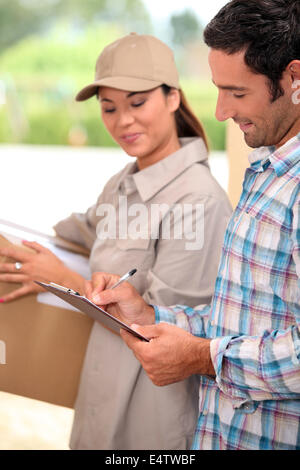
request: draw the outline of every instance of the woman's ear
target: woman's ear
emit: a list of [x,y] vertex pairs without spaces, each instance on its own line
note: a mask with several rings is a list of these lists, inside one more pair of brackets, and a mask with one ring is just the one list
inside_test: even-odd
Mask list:
[[171,89],[167,96],[167,101],[168,107],[170,112],[173,113],[180,107],[180,100],[181,102],[180,94],[179,90],[175,88],[171,88]]

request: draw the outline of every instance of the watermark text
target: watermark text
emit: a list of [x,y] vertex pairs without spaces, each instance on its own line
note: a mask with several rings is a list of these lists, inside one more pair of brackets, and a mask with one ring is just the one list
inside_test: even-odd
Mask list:
[[165,203],[146,205],[142,203],[138,203],[129,205],[126,196],[119,196],[117,207],[111,204],[101,204],[97,207],[96,214],[100,219],[96,229],[98,239],[105,240],[109,239],[114,240],[118,239],[123,240],[145,240],[149,239],[156,240],[185,240],[184,250],[198,250],[202,248],[204,243],[204,205],[199,203],[195,204],[176,204],[170,205]]

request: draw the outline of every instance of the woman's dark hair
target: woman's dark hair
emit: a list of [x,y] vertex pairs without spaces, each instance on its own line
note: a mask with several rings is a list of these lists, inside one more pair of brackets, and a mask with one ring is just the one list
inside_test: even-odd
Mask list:
[[271,96],[273,101],[284,94],[280,84],[283,72],[289,63],[293,60],[300,59],[300,0],[232,0],[224,6],[205,28],[204,35],[204,40],[209,47],[232,54],[245,50],[245,62],[253,72],[267,76],[269,80]]
[[[188,103],[182,90],[180,88],[179,92],[180,96],[180,105],[178,109],[175,113],[175,118],[176,126],[178,137],[201,137],[205,144],[208,150],[208,143],[207,139],[206,134],[202,125],[191,109]],[[171,91],[171,87],[166,85],[162,85],[163,94],[164,93],[166,97]]]

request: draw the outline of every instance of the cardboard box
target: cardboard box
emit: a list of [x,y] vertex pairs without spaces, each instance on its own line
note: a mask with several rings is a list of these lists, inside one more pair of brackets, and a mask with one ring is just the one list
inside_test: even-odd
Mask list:
[[[5,344],[6,364],[0,364],[0,390],[66,407],[72,408],[76,397],[85,353],[93,321],[85,315],[80,312],[44,304],[37,301],[37,295],[30,295],[12,302],[0,304],[0,342]],[[0,283],[0,296],[17,288],[18,284]],[[12,243],[0,235],[0,247]],[[75,245],[70,248],[75,251]],[[0,257],[0,263],[4,259]],[[28,238],[33,239],[32,235]]]

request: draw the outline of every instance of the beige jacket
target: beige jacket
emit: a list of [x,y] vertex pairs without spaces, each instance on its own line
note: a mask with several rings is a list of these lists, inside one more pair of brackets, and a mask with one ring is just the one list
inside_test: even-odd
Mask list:
[[[225,193],[210,173],[206,148],[200,138],[181,139],[182,149],[142,171],[137,171],[136,163],[130,163],[120,172],[109,180],[95,205],[84,214],[73,214],[54,227],[58,235],[91,248],[90,263],[92,272],[104,271],[122,275],[133,268],[138,270],[131,282],[149,303],[161,305],[183,304],[193,306],[209,302],[212,296],[225,229],[232,210]],[[197,376],[182,382],[161,388],[153,385],[131,352],[121,339],[98,324],[94,324],[87,349],[76,406],[71,442],[72,449],[188,449],[191,444],[198,413]]]

